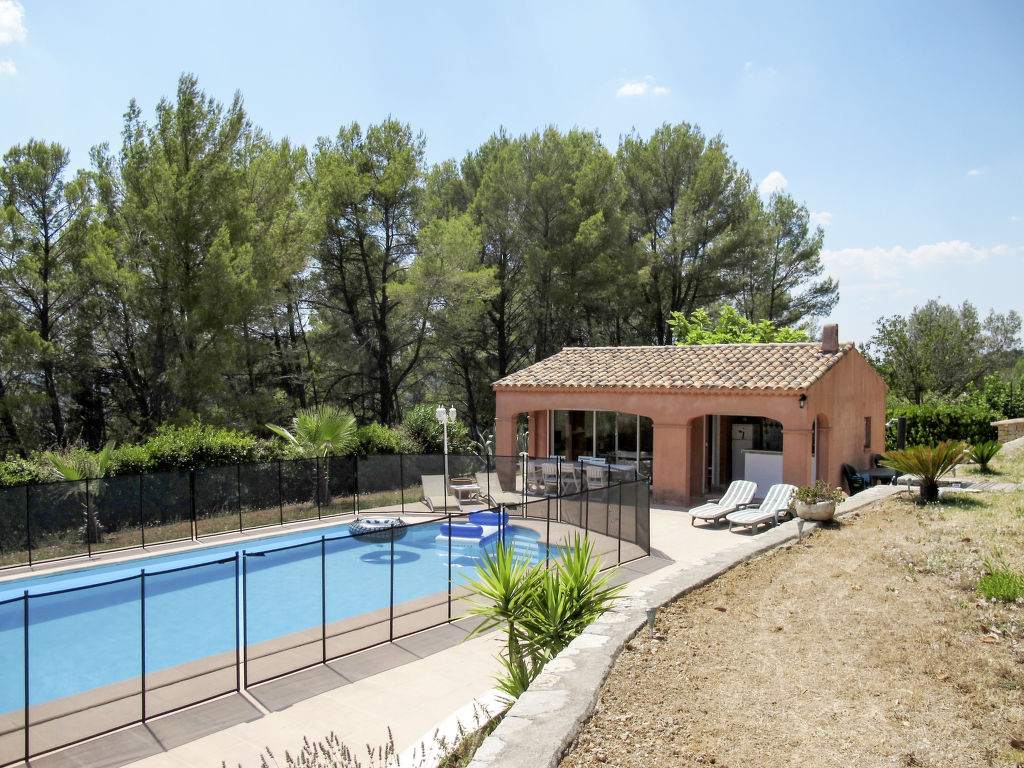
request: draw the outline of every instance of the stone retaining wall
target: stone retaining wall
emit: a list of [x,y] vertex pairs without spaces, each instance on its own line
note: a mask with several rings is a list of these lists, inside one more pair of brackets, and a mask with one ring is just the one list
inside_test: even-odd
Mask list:
[[1017,418],[992,422],[992,426],[996,426],[998,433],[997,440],[1001,445],[1017,438],[1024,437],[1024,418]]

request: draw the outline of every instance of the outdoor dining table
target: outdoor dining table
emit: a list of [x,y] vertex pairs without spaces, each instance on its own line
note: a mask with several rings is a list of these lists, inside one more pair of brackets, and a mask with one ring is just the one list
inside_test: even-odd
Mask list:
[[890,483],[901,474],[896,470],[885,467],[877,467],[859,473],[867,478],[871,484],[875,484]]

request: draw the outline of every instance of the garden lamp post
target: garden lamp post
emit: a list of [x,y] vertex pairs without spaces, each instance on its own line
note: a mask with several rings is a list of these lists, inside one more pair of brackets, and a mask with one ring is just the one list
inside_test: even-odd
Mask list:
[[446,411],[443,405],[439,405],[435,413],[438,422],[442,425],[443,429],[444,470],[445,480],[444,491],[446,498],[446,505],[449,492],[449,476],[448,453],[449,451],[447,430],[448,424],[454,424],[456,417],[456,412],[453,405]]

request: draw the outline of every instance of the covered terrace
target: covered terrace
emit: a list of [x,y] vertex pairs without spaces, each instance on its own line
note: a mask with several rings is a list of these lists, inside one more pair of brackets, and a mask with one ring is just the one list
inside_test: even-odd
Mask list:
[[534,456],[560,455],[571,461],[581,455],[603,455],[611,462],[635,462],[641,471],[653,470],[653,498],[660,503],[688,505],[737,479],[756,479],[761,497],[772,482],[802,485],[821,478],[840,486],[843,463],[867,470],[875,453],[883,452],[886,385],[851,342],[839,344],[837,325],[828,325],[820,343],[723,344],[719,345],[569,348],[496,382],[496,453],[506,455],[516,453],[517,423],[525,416],[529,432],[529,453]]

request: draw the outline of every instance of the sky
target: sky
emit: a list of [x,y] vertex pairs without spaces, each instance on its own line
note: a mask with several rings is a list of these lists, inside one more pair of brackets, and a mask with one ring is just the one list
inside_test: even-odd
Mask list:
[[1018,2],[711,2],[464,2],[392,0],[388,3],[324,1],[158,0],[0,0],[0,153],[31,138],[59,142],[70,150],[72,167],[88,167],[90,147],[104,142],[118,148],[123,115],[133,97],[150,120],[160,98],[173,98],[180,74],[193,72],[208,95],[227,103],[238,90],[252,121],[273,136],[309,146],[354,121],[365,126],[393,116],[426,135],[428,162],[460,159],[502,128],[514,136],[548,127],[594,129],[612,152],[632,130],[647,138],[660,124],[686,122],[723,137],[733,158],[765,195],[780,188],[806,206],[826,234],[822,262],[840,284],[840,302],[826,322],[838,322],[841,340],[868,341],[880,316],[906,315],[932,298],[954,306],[970,300],[981,312],[1024,311],[1024,161],[1024,3]]

